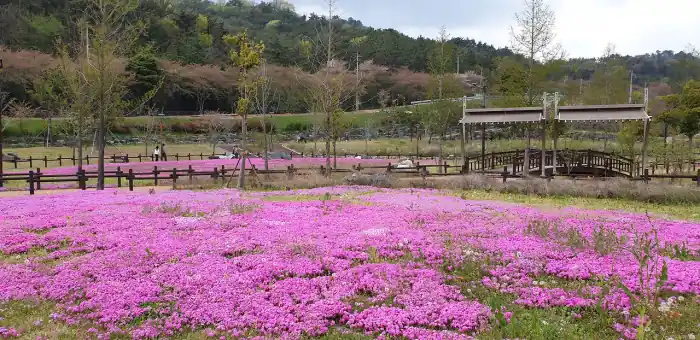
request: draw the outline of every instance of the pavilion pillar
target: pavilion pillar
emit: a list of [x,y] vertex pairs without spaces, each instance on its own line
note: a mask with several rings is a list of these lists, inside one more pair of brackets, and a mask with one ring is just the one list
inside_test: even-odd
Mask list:
[[485,159],[485,139],[486,127],[486,123],[482,123],[481,138],[481,171],[485,171],[486,162]]
[[[641,166],[642,168],[641,173],[644,174],[647,167],[647,157],[648,139],[650,120],[650,118],[646,118],[644,121],[644,133],[643,137],[642,156],[642,162]],[[644,102],[645,106],[644,111],[648,113],[648,88],[645,88],[644,93]]]
[[547,119],[547,93],[543,93],[543,113],[541,117],[542,132],[541,145],[542,143],[541,150],[541,177],[545,177],[546,173],[545,171],[546,163],[546,131],[547,125],[546,127]]

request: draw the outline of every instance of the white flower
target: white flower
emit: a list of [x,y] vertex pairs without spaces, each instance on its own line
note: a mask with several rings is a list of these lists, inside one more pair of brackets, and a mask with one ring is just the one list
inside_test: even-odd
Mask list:
[[667,304],[663,303],[658,307],[659,312],[665,313],[670,311],[670,307]]
[[472,291],[469,287],[467,290],[468,293],[472,293]]
[[678,296],[677,299],[678,301],[682,302],[686,299],[682,296]]
[[549,324],[546,320],[542,320],[542,322],[544,325],[548,325]]
[[691,340],[695,340],[695,335],[691,333],[692,334],[688,334],[688,339]]

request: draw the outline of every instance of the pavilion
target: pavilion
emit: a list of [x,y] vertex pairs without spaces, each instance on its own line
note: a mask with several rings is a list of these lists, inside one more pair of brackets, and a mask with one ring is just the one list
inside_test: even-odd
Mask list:
[[[463,144],[465,140],[466,124],[481,125],[481,171],[485,170],[485,130],[487,124],[541,123],[542,133],[542,163],[540,167],[541,175],[545,176],[545,155],[548,94],[544,92],[541,107],[496,108],[466,109],[466,96],[463,107],[463,116],[461,120]],[[617,121],[642,120],[644,124],[644,132],[642,158],[642,172],[646,167],[646,158],[648,138],[648,124],[651,117],[647,114],[648,108],[648,89],[644,90],[644,104],[585,105],[569,106],[559,106],[559,94],[554,92],[554,120],[564,122],[578,122]],[[556,156],[557,150],[553,150],[553,164],[557,165]],[[529,156],[525,151],[526,163]],[[461,158],[467,159],[464,153]],[[556,165],[553,170],[556,174]]]

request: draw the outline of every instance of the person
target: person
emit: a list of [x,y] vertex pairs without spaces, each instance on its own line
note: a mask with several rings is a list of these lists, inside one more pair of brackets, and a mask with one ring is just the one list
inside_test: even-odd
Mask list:
[[162,161],[167,161],[167,154],[165,148],[165,144],[163,143],[162,142],[160,150],[161,158]]
[[157,144],[153,152],[153,159],[154,161],[158,161],[159,160],[160,152],[160,148]]

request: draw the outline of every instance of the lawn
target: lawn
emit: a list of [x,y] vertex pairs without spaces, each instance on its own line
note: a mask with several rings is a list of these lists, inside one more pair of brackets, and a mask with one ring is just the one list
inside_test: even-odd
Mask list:
[[0,336],[30,338],[79,338],[84,337],[202,339],[209,338],[368,339],[377,337],[419,339],[587,339],[636,338],[637,332],[645,332],[647,339],[689,339],[697,335],[700,312],[700,224],[660,215],[557,207],[543,199],[533,206],[492,200],[504,197],[457,194],[433,190],[332,187],[282,192],[239,192],[234,190],[131,192],[109,190],[7,198],[0,200],[0,326]]
[[[49,161],[48,168],[52,168],[59,167],[59,163],[55,160],[60,156],[64,158],[73,156],[73,149],[70,147],[31,147],[29,148],[3,148],[3,152],[13,152],[19,155],[23,159],[27,160],[30,156],[35,160],[33,168],[39,168],[46,169],[43,159],[46,156]],[[174,154],[185,155],[190,154],[199,156],[200,153],[204,154],[205,159],[211,154],[212,148],[210,144],[166,144],[166,150],[169,156],[174,159]],[[154,144],[149,144],[147,151],[145,144],[137,144],[135,145],[123,145],[121,146],[109,145],[105,148],[105,155],[109,157],[113,155],[127,155],[134,157],[140,154],[149,157],[153,152]],[[85,147],[83,156],[98,157],[97,149]],[[20,162],[16,165],[18,169],[29,169],[31,165],[27,162]],[[3,167],[7,171],[11,171],[15,168],[13,163],[5,162]],[[63,159],[63,166],[72,165],[72,161]],[[216,148],[216,153],[227,153],[222,148]],[[91,164],[96,163],[96,158],[90,160]]]

